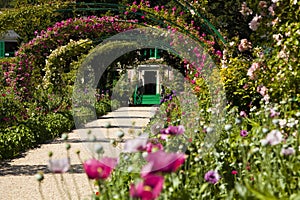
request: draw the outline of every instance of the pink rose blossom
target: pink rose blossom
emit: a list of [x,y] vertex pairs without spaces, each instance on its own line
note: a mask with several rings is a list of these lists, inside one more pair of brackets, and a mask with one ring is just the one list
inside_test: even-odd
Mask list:
[[252,48],[252,43],[250,42],[246,39],[242,39],[238,47],[239,51],[242,52],[243,52]]
[[250,29],[254,31],[256,31],[257,30],[260,23],[262,17],[257,15],[256,15],[249,24]]

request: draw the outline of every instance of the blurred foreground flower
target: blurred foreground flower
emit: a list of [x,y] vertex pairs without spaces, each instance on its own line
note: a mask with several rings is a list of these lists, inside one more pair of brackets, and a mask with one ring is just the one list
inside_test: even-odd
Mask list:
[[50,159],[49,162],[48,166],[50,171],[54,173],[64,173],[68,171],[70,167],[70,159],[68,158],[62,158],[64,159],[60,159],[54,160]]
[[149,163],[144,166],[142,170],[142,176],[146,176],[146,175],[158,172],[163,172],[168,173],[177,171],[177,170],[185,161],[185,154],[181,153],[167,153],[161,150],[158,151],[153,153],[149,153],[146,159]]
[[286,156],[295,154],[295,152],[294,148],[290,147],[286,148],[282,148],[281,150],[281,154]]
[[148,142],[146,146],[146,150],[148,153],[155,152],[159,150],[163,150],[163,145],[157,141],[150,141],[152,142]]
[[160,194],[163,187],[164,179],[164,177],[155,175],[150,175],[146,177],[145,177],[143,182],[140,183],[135,186],[133,183],[130,187],[130,196],[133,198],[139,198],[143,200],[153,200],[157,198]]
[[282,142],[283,141],[283,137],[280,131],[278,130],[273,130],[269,133],[268,134],[266,138],[261,140],[261,144],[264,145],[265,145],[269,144],[273,146],[274,145],[276,145]]
[[168,128],[164,129],[163,128],[160,132],[161,134],[172,135],[181,135],[183,134],[185,130],[184,126],[180,125],[178,126],[169,126]]
[[124,150],[123,151],[128,153],[132,153],[141,151],[145,150],[147,143],[148,139],[148,135],[146,134],[142,134],[142,135],[134,139],[128,140],[126,142],[124,146]]
[[105,157],[100,160],[95,159],[91,159],[84,162],[83,166],[86,173],[89,179],[97,179],[95,180],[102,179],[107,179],[110,175],[112,171],[115,167],[117,164],[117,159],[113,158]]
[[221,177],[220,176],[217,171],[211,170],[207,172],[204,177],[205,180],[210,183],[215,184],[219,181]]

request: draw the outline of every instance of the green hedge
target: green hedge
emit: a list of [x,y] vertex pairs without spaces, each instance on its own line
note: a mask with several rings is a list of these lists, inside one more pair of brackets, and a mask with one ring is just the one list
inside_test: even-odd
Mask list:
[[4,128],[0,129],[0,159],[7,159],[12,158],[18,155],[28,149],[36,146],[47,141],[59,136],[64,132],[68,132],[72,129],[74,125],[72,117],[69,113],[51,113],[44,116],[38,116],[30,118],[22,123],[8,128]]

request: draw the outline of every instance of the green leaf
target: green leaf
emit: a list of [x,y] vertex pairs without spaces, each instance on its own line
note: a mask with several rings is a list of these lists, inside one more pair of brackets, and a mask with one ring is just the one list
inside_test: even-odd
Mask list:
[[200,194],[204,192],[204,191],[207,187],[209,184],[210,183],[204,183],[201,187],[199,192]]

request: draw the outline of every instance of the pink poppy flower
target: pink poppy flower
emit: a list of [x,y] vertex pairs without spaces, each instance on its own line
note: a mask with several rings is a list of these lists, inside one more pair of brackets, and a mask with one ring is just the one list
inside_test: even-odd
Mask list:
[[145,177],[143,182],[140,183],[135,186],[133,183],[130,187],[130,196],[133,198],[139,198],[143,200],[153,200],[157,198],[160,194],[163,187],[164,179],[164,177],[155,175],[150,175],[146,177]]
[[124,146],[124,150],[122,151],[129,153],[133,153],[141,151],[143,151],[147,148],[146,147],[148,140],[148,136],[147,134],[143,134],[138,137],[134,139],[128,140],[126,142]]
[[281,150],[281,154],[285,156],[291,155],[295,154],[295,149],[291,147],[287,147],[289,148],[282,148]]
[[164,129],[163,128],[160,132],[161,134],[172,135],[182,135],[185,131],[185,129],[183,125],[178,125],[180,126],[169,126],[168,128]]
[[117,159],[113,158],[105,157],[104,156],[101,160],[93,159],[88,160],[84,162],[83,166],[86,173],[89,179],[107,179],[110,175],[112,171],[115,167],[117,164]]
[[152,174],[157,172],[161,172],[168,173],[175,172],[185,161],[185,154],[181,153],[167,153],[161,150],[160,150],[153,153],[148,154],[147,158],[146,159],[149,163],[144,166],[141,173],[142,177],[144,177],[148,175],[148,174]]
[[149,153],[154,152],[158,150],[163,150],[163,145],[161,143],[157,142],[148,142],[146,146],[146,151]]
[[70,167],[70,162],[69,158],[62,158],[64,159],[51,160],[53,159],[49,160],[48,166],[50,171],[54,173],[64,173],[68,171]]
[[271,130],[273,131],[269,132],[265,139],[261,140],[261,144],[264,145],[270,144],[272,146],[276,145],[282,142],[283,141],[283,137],[282,133],[278,130]]

